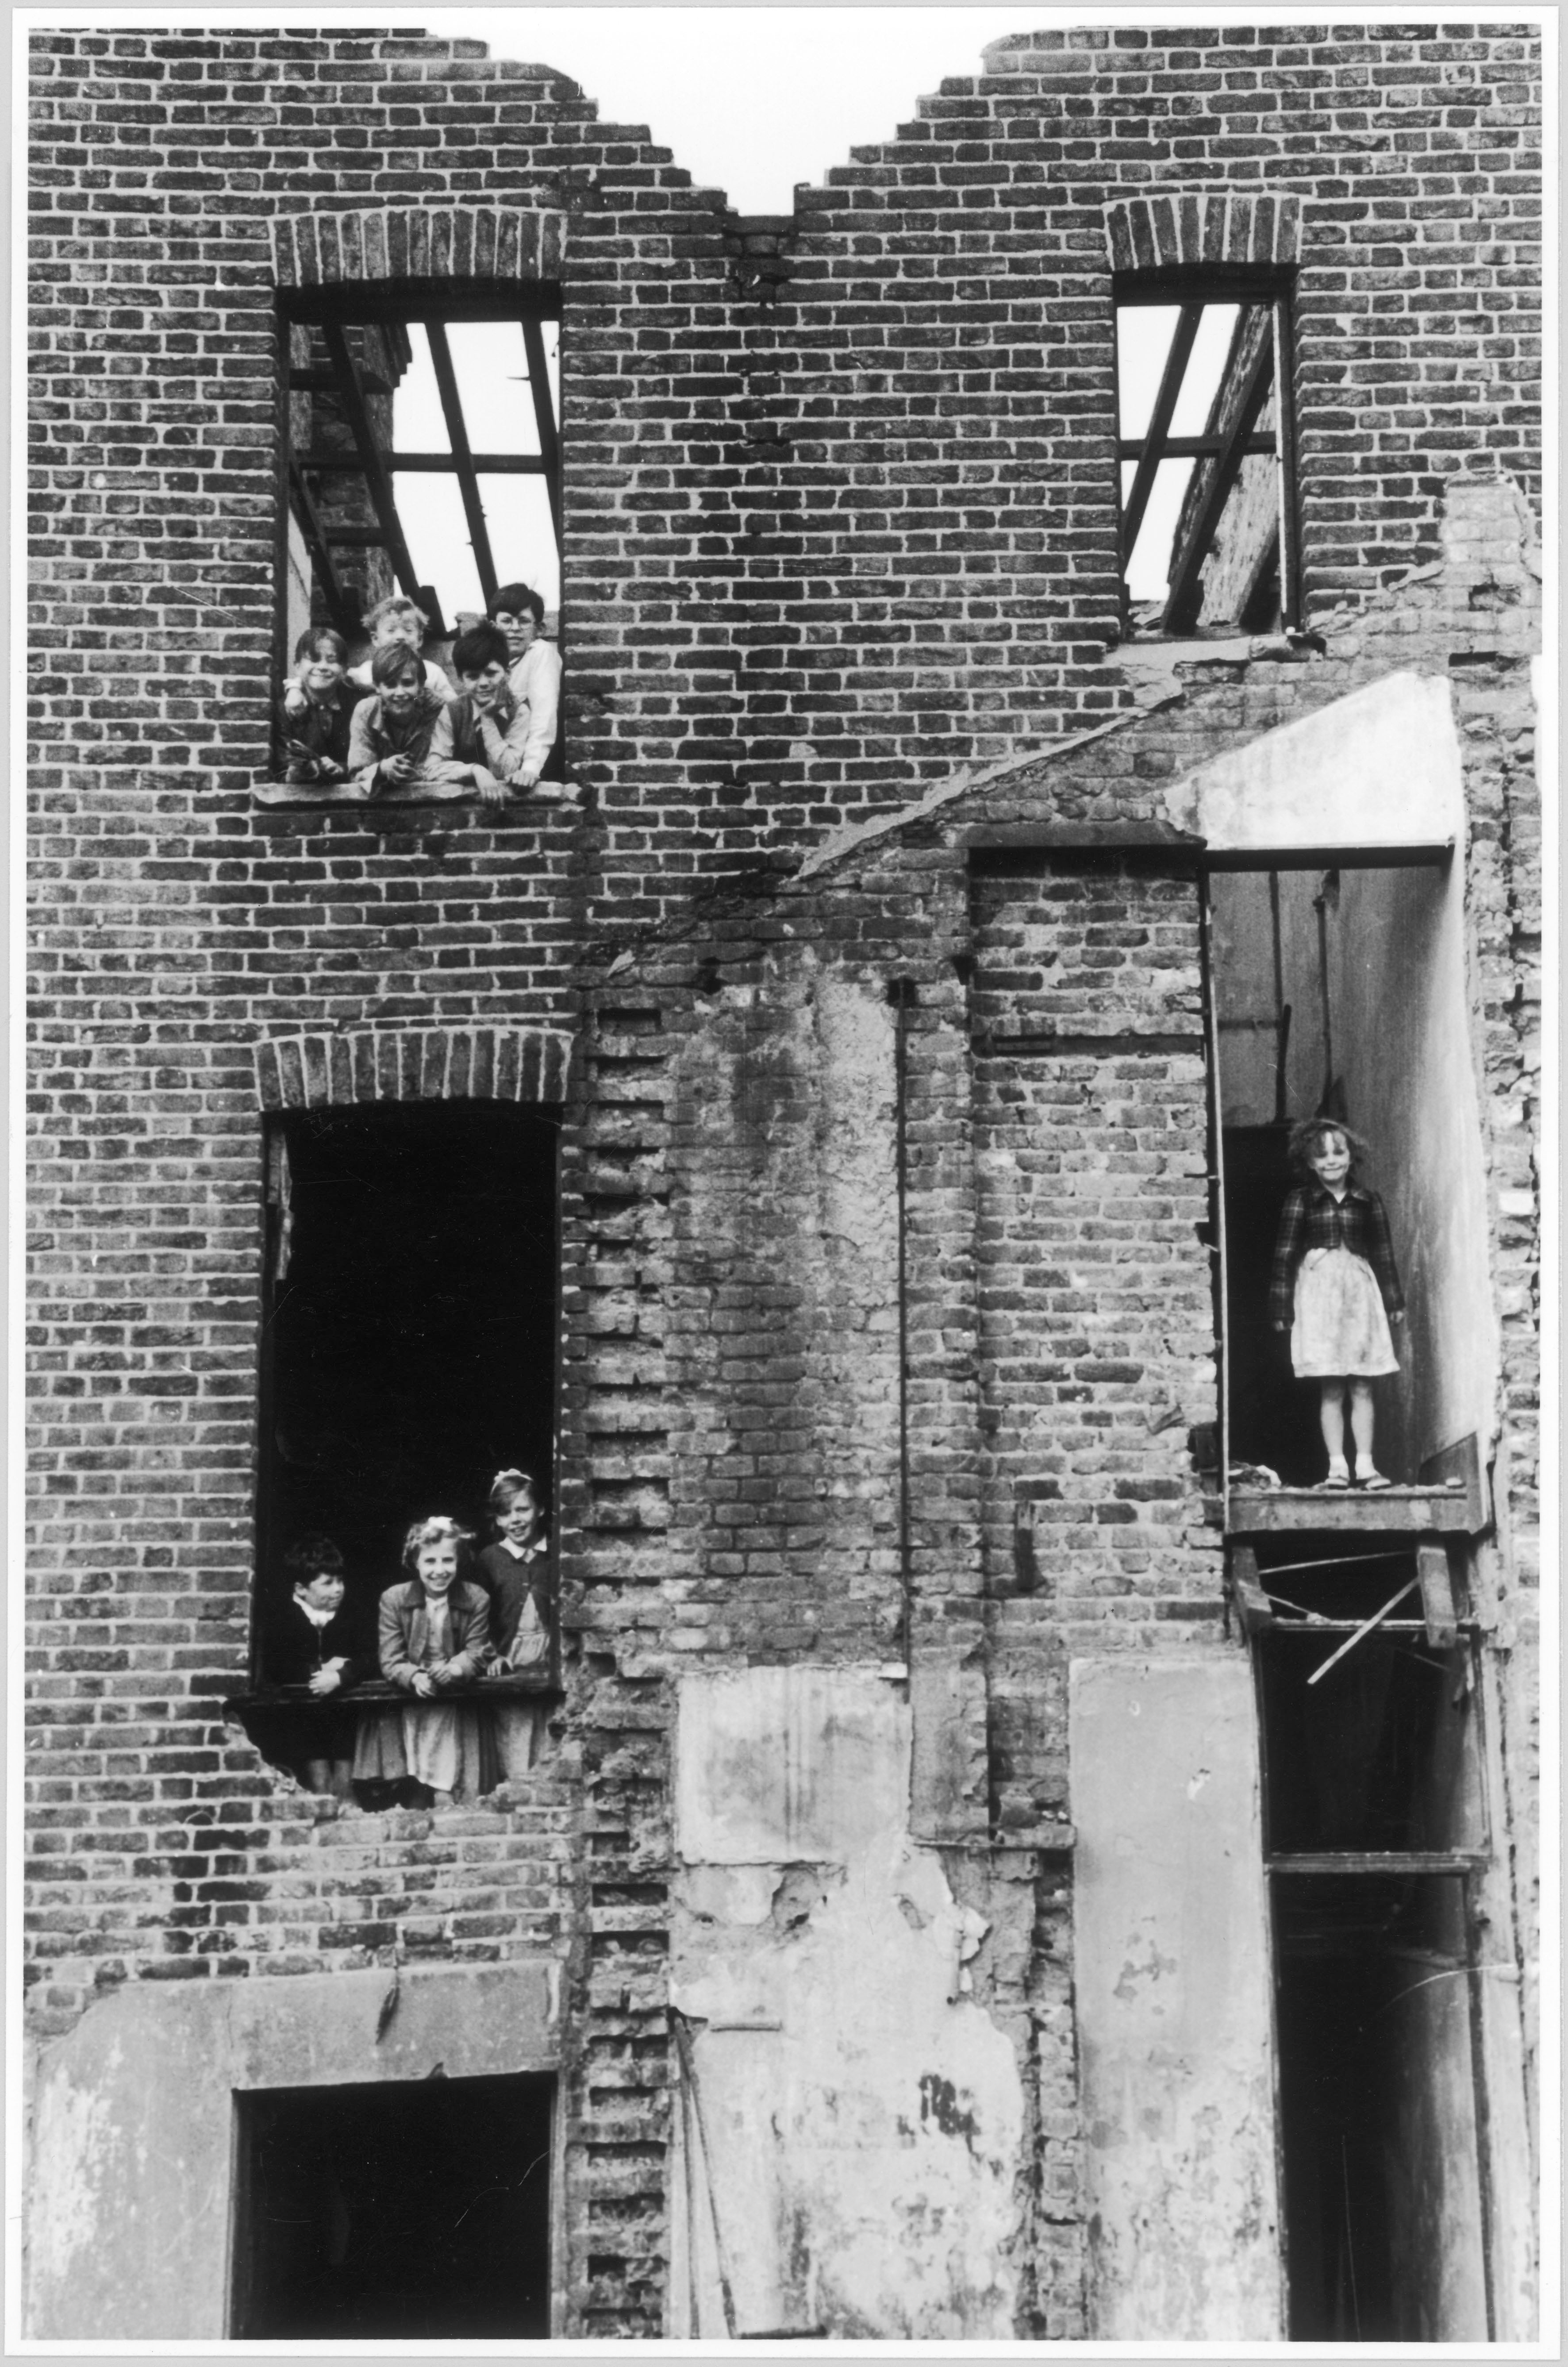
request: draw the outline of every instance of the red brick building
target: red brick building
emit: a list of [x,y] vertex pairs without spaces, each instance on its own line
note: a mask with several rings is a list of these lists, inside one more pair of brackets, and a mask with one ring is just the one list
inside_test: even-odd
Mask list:
[[[28,2331],[53,2340],[305,2333],[1525,2340],[1534,2332],[1540,842],[1531,668],[1540,642],[1540,56],[1529,26],[1477,24],[1021,31],[778,219],[744,220],[558,74],[459,40],[190,27],[37,34],[30,79],[31,1412],[28,1693]],[[371,1808],[301,1784],[255,1637],[290,1539],[327,1530],[367,1601],[425,1513],[482,1524],[491,1472],[523,1460],[547,1477],[558,1558],[554,1658],[482,1699],[548,1711],[537,1763],[475,1799]],[[422,585],[400,522],[421,469],[492,505],[487,591],[509,573],[491,489],[509,475],[544,487],[560,558],[561,780],[504,804],[284,785],[273,695],[301,621],[356,629],[372,595]],[[1360,1134],[1404,1274],[1407,1347],[1377,1399],[1387,1493],[1324,1494],[1313,1405],[1266,1318],[1289,1123],[1323,1109]],[[520,324],[535,424],[512,452],[471,446],[439,360],[472,323]],[[1134,576],[1138,516],[1173,465],[1190,472],[1161,592]],[[396,391],[428,349],[449,432],[439,454],[400,454]],[[1117,379],[1152,305],[1175,325],[1143,411]],[[1230,343],[1196,413],[1179,389],[1209,313]]]

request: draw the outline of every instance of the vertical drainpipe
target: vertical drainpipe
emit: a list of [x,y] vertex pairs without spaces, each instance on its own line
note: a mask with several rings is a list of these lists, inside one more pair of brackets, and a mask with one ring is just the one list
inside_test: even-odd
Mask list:
[[898,1398],[898,1541],[900,1588],[901,1657],[907,1671],[911,1669],[913,1637],[912,1616],[913,1586],[910,1523],[909,1412],[908,1400],[908,1318],[907,1275],[908,1152],[908,1014],[916,1003],[914,982],[902,976],[889,981],[888,997],[895,1013],[895,1154],[897,1217],[897,1274]]

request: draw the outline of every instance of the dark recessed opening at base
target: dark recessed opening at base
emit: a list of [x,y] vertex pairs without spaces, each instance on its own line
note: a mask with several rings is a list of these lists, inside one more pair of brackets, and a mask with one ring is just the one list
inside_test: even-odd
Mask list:
[[237,2095],[238,2172],[231,2335],[238,2339],[547,2338],[549,2330],[549,2189],[553,2081],[548,2076],[514,2076],[251,2092]]
[[1281,2147],[1286,2221],[1290,2340],[1299,2343],[1489,2339],[1472,2040],[1472,1985],[1461,1876],[1275,1876],[1273,1880]]

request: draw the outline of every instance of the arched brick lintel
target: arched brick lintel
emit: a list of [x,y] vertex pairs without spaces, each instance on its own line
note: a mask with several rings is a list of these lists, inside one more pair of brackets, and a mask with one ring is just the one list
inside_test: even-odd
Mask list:
[[1224,264],[1290,267],[1300,258],[1302,200],[1291,192],[1269,195],[1222,189],[1164,193],[1115,202],[1106,208],[1106,232],[1111,270],[1119,274]]
[[254,1047],[258,1104],[267,1111],[372,1103],[474,1099],[556,1104],[565,1099],[573,1039],[562,1030],[548,1028],[466,1027],[313,1033],[267,1040]]
[[276,282],[282,288],[362,284],[403,279],[555,280],[562,276],[568,218],[563,211],[535,208],[436,206],[335,211],[277,217],[271,222]]

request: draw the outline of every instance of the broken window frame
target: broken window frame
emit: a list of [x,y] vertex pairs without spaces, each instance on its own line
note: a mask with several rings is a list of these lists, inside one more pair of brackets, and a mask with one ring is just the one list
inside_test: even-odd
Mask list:
[[[294,663],[288,626],[289,520],[299,524],[328,612],[324,621],[351,640],[362,631],[357,606],[340,580],[333,552],[367,547],[386,551],[396,593],[413,599],[430,619],[429,639],[446,639],[451,629],[434,587],[419,583],[397,509],[394,479],[399,472],[456,477],[484,602],[491,600],[499,583],[479,481],[483,476],[539,476],[545,480],[558,560],[563,551],[562,435],[544,354],[543,323],[562,319],[561,289],[555,283],[464,283],[411,279],[392,283],[279,290],[276,314],[279,479],[276,508],[275,679],[284,683]],[[451,448],[449,453],[378,448],[365,404],[368,388],[344,332],[364,326],[414,324],[426,330]],[[469,442],[446,329],[454,323],[516,321],[522,330],[538,454],[475,451]],[[291,331],[299,326],[320,329],[328,350],[328,382],[343,402],[355,451],[296,453],[292,447],[291,396],[321,388],[313,371],[299,372],[291,358]],[[373,526],[335,527],[322,521],[320,504],[320,480],[340,474],[364,480],[375,518]]]
[[[1119,357],[1121,317],[1125,310],[1178,306],[1179,317],[1146,427],[1137,437],[1122,435],[1119,358],[1115,369],[1117,427],[1115,470],[1122,638],[1134,639],[1128,572],[1159,468],[1166,460],[1215,461],[1197,520],[1184,546],[1173,547],[1167,598],[1159,623],[1145,639],[1192,639],[1208,630],[1231,638],[1245,629],[1237,622],[1222,629],[1199,627],[1202,570],[1246,457],[1269,456],[1277,462],[1278,552],[1280,623],[1286,631],[1299,629],[1302,619],[1299,504],[1294,414],[1294,355],[1291,274],[1218,265],[1201,269],[1178,267],[1119,276],[1113,282],[1113,320]],[[1241,402],[1227,429],[1180,437],[1169,432],[1193,345],[1206,308],[1234,306],[1270,309],[1272,328],[1248,374]],[[1257,419],[1276,389],[1276,429],[1258,430]],[[1122,469],[1134,463],[1134,483],[1123,499]]]

